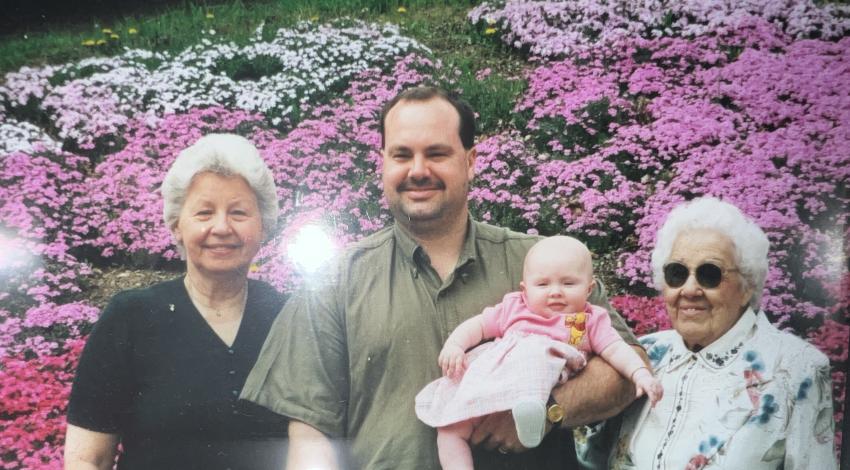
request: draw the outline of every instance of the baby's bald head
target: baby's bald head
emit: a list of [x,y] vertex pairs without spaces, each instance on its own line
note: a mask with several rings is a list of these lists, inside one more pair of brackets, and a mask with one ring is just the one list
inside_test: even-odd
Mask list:
[[593,278],[592,257],[590,251],[583,243],[572,237],[559,235],[542,239],[533,246],[526,255],[522,277],[526,278],[542,263],[554,262],[563,263],[566,268],[589,279]]

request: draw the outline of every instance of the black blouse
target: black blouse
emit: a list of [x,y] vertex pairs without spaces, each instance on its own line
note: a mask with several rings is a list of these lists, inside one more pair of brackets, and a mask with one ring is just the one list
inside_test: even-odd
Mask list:
[[249,280],[245,312],[233,344],[230,348],[218,337],[194,306],[180,278],[143,289],[126,291],[116,295],[105,309],[88,339],[77,370],[68,408],[68,422],[85,429],[120,435],[123,451],[119,458],[119,469],[167,469],[171,468],[240,469],[283,468],[287,422],[283,417],[250,402],[237,400],[247,376],[255,362],[272,323],[283,305],[284,298],[268,284]]

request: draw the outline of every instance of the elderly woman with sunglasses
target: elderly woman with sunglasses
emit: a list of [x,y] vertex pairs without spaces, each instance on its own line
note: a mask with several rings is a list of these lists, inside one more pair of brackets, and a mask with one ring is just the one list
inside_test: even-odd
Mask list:
[[186,262],[186,276],[145,288],[118,293],[106,307],[90,335],[80,361],[70,397],[65,452],[65,469],[112,469],[119,441],[123,450],[118,458],[118,469],[282,469],[285,455],[286,420],[275,413],[237,398],[284,300],[270,285],[246,278],[253,258],[276,225],[278,206],[273,175],[252,143],[237,135],[210,134],[181,152],[163,180],[164,220]]
[[640,339],[666,392],[655,408],[640,402],[625,412],[623,425],[609,462],[613,469],[802,469],[827,470],[836,468],[833,444],[833,417],[829,363],[826,357],[805,341],[772,326],[759,307],[768,266],[768,239],[762,230],[734,206],[713,198],[703,198],[674,208],[659,231],[652,257],[654,280],[660,287],[674,329],[653,334]]

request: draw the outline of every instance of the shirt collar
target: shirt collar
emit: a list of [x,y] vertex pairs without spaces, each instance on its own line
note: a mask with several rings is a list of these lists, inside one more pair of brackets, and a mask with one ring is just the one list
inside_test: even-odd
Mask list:
[[685,363],[693,356],[705,365],[714,369],[720,369],[730,365],[743,350],[746,341],[756,323],[756,316],[752,309],[748,308],[730,330],[706,347],[696,353],[687,349],[681,336],[677,334],[670,357],[669,368],[674,369]]
[[[412,263],[415,267],[420,259],[427,259],[427,256],[422,248],[408,232],[396,222],[393,227],[394,238],[405,259]],[[458,260],[457,266],[463,266],[468,262],[477,259],[478,255],[475,241],[477,233],[477,228],[476,224],[472,218],[468,216],[467,230],[463,245]]]
[[401,251],[405,259],[413,264],[415,253],[421,248],[411,236],[396,222],[393,227],[393,232],[396,245]]

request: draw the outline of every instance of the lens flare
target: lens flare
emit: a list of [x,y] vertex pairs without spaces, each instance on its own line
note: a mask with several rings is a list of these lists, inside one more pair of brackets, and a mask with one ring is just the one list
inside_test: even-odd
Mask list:
[[287,246],[288,256],[302,273],[311,274],[315,272],[327,262],[332,259],[338,250],[337,242],[321,227],[316,225],[305,225],[297,232],[292,243]]
[[16,237],[0,232],[0,274],[8,274],[13,271],[18,270],[27,265],[32,261],[33,255],[26,247],[22,240]]

